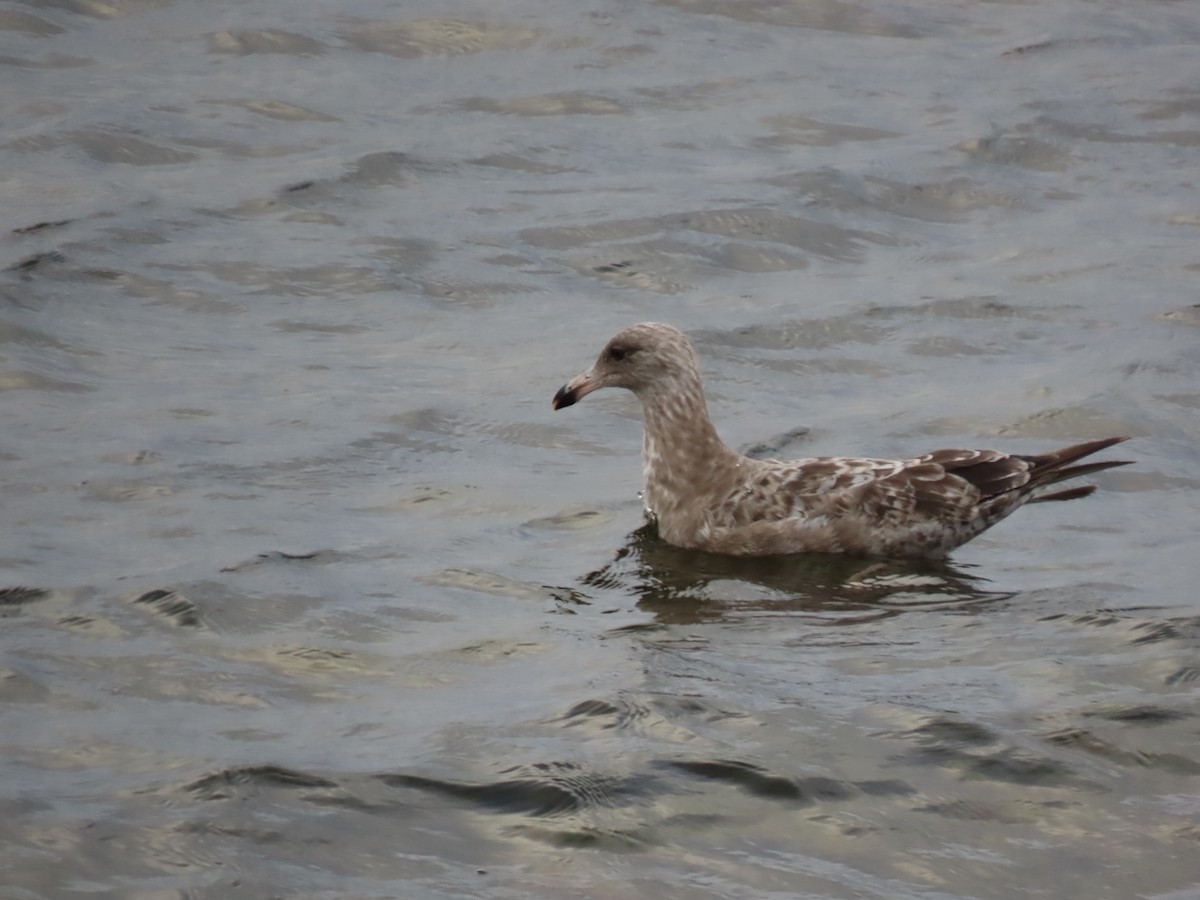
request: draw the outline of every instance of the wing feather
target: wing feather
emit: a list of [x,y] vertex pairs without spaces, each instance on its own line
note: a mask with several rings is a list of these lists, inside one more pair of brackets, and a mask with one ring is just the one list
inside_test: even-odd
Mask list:
[[[795,552],[805,549],[843,550],[878,555],[942,555],[987,528],[1033,497],[1036,487],[1066,478],[1124,463],[1085,464],[1064,469],[1064,464],[1095,450],[1090,444],[1061,455],[1024,456],[993,450],[942,449],[909,459],[820,457],[783,462],[776,460],[758,460],[744,482],[718,503],[710,522],[712,534],[725,533],[708,544],[719,552],[754,553]],[[1047,500],[1071,499],[1091,493],[1088,486],[1044,496]]]

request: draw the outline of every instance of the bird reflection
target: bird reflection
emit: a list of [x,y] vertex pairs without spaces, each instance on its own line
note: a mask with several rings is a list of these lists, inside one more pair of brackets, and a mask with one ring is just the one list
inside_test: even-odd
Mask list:
[[969,607],[1008,598],[1012,594],[985,589],[986,581],[944,561],[876,560],[833,554],[799,554],[771,557],[736,557],[679,548],[662,541],[651,523],[633,532],[612,561],[580,579],[585,590],[571,592],[573,602],[587,602],[587,588],[621,592],[636,597],[638,608],[654,614],[657,624],[689,624],[758,616],[786,616],[811,618],[826,624],[848,624],[858,621],[872,621],[912,610],[951,607]]

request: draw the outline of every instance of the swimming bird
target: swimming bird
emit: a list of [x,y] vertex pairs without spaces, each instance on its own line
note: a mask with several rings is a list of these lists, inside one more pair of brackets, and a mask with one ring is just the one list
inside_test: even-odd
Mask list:
[[1011,454],[995,450],[937,450],[909,459],[818,457],[789,461],[752,459],[725,446],[710,419],[695,351],[681,331],[663,323],[641,323],[622,330],[609,341],[593,365],[566,383],[553,397],[553,410],[569,407],[597,389],[616,387],[632,391],[642,403],[644,423],[644,504],[662,539],[679,547],[743,556],[828,552],[880,557],[942,557],[1028,503],[1077,499],[1095,492],[1095,485],[1082,485],[1048,492],[1041,490],[1065,480],[1124,465],[1130,461],[1076,462],[1128,438],[1114,437],[1080,443],[1039,455]]

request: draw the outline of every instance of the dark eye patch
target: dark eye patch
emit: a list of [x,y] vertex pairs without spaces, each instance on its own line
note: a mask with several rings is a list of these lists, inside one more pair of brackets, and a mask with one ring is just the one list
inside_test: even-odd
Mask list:
[[634,352],[636,348],[629,347],[619,344],[614,344],[609,347],[606,354],[609,359],[615,361],[623,361]]

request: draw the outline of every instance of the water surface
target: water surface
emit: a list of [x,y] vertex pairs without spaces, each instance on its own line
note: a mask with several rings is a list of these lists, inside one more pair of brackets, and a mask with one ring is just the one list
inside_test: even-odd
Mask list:
[[[0,408],[0,883],[11,898],[505,897],[834,898],[1189,897],[1200,891],[1200,611],[1194,593],[1198,493],[1200,17],[1191,5],[1074,2],[925,4],[676,0],[650,4],[350,2],[189,4],[160,0],[61,0],[0,6]],[[632,397],[602,394],[555,415],[549,399],[620,327],[646,318],[672,322],[696,339],[719,428],[729,443],[787,455],[908,454],[956,444],[1030,452],[1117,433],[1138,465],[1100,474],[1095,497],[1025,510],[935,567],[816,558],[738,561],[675,550],[640,526],[640,420]]]

